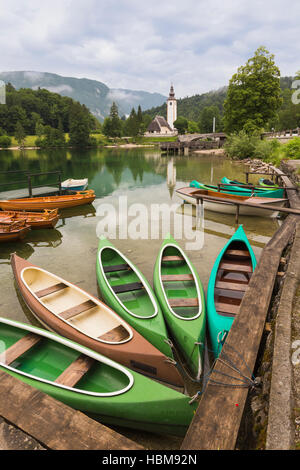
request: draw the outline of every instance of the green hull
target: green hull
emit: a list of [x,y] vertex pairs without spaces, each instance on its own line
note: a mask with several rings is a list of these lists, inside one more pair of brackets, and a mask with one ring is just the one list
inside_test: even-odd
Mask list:
[[264,189],[267,190],[274,190],[279,188],[280,187],[276,184],[267,180],[264,178],[260,178],[259,181],[260,186]]
[[[176,242],[170,235],[164,241],[159,252],[156,262],[154,272],[154,290],[161,306],[168,329],[172,338],[184,357],[188,367],[193,376],[196,380],[200,380],[202,370],[202,366],[205,337],[206,317],[205,306],[205,298],[201,282],[195,268]],[[183,304],[188,299],[198,299],[198,306],[178,307],[171,306],[173,299],[183,299]],[[172,280],[163,277],[172,275],[192,276],[193,280]],[[163,258],[169,256],[181,257],[183,259],[178,261],[163,261]]]
[[[151,287],[146,279],[139,269],[135,266],[105,238],[102,238],[99,243],[96,268],[98,284],[103,298],[108,305],[115,311],[154,346],[168,357],[173,358],[173,353],[168,341],[168,336],[163,316],[158,302]],[[119,293],[114,292],[117,286],[135,285],[140,283],[145,288]],[[114,266],[119,266],[123,268],[119,270],[111,272],[105,272]],[[124,270],[124,265],[130,268]]]
[[[227,194],[231,194],[239,196],[246,196],[250,197],[252,194],[252,190],[248,188],[243,188],[241,183],[241,186],[233,185],[229,187],[227,186],[221,186],[220,191]],[[275,198],[284,198],[284,189],[272,190],[268,190],[261,188],[255,188],[254,195],[258,197]],[[194,180],[190,183],[190,187],[194,187],[196,188],[218,192],[218,186],[214,185],[210,185],[204,184]],[[231,180],[229,180],[226,177],[222,178],[222,183],[229,184]]]
[[[104,423],[113,424],[160,433],[168,433],[176,435],[184,435],[192,419],[196,404],[189,405],[190,398],[128,369],[103,356],[55,334],[36,327],[5,319],[0,319],[0,337],[1,351],[6,350],[30,332],[41,337],[39,342],[9,365],[4,365],[5,360],[1,359],[0,369],[43,392],[72,407],[95,417]],[[74,388],[65,388],[61,385],[53,383],[72,362],[83,354],[94,359],[93,365]]]
[[241,225],[221,251],[216,260],[212,269],[209,281],[207,293],[207,304],[208,324],[210,337],[213,350],[214,356],[218,357],[221,351],[222,347],[220,340],[230,329],[234,320],[234,316],[227,316],[223,314],[219,314],[216,310],[215,301],[217,277],[221,261],[227,249],[234,244],[239,243],[243,250],[249,250],[252,266],[252,271],[254,271],[256,264],[256,259],[253,251],[244,231]]
[[[255,186],[254,189],[254,194],[257,196],[275,198],[283,198],[284,196],[284,189],[280,188],[277,186],[268,186],[261,183],[264,179],[263,178],[259,180],[259,186]],[[233,189],[236,191],[241,190],[247,195],[251,195],[252,194],[252,190],[248,188],[243,188],[244,184],[235,180],[231,180],[225,177],[223,177],[221,181],[222,183],[231,184]]]

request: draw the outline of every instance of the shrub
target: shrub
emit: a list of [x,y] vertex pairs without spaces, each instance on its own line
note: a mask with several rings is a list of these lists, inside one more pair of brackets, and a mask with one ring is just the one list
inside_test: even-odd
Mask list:
[[300,139],[299,137],[295,137],[286,144],[283,148],[284,157],[290,159],[300,159]]
[[226,152],[230,157],[235,158],[241,159],[252,158],[254,154],[256,147],[260,141],[259,136],[255,134],[253,135],[248,134],[244,131],[240,131],[239,133],[231,134],[227,139],[224,147]]
[[11,146],[11,139],[10,137],[6,135],[2,135],[1,137],[0,135],[0,148],[7,148]]

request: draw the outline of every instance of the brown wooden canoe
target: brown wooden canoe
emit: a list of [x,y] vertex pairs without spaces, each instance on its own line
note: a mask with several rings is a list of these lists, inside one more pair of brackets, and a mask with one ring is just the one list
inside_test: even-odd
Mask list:
[[51,330],[110,358],[138,372],[160,381],[174,385],[178,387],[183,387],[183,381],[175,364],[171,361],[122,319],[119,315],[98,299],[75,285],[49,272],[44,270],[13,254],[11,260],[13,270],[17,284],[25,302],[34,315],[46,328]]
[[45,210],[42,212],[37,212],[15,211],[0,211],[0,224],[9,224],[15,221],[22,220],[33,229],[46,228],[54,228],[58,221],[59,220],[58,209],[51,210]]
[[30,211],[34,210],[55,209],[55,208],[60,209],[83,205],[92,203],[95,198],[95,194],[93,190],[91,190],[78,192],[70,195],[53,196],[41,197],[25,198],[5,200],[0,200],[0,208],[3,210],[17,210],[15,211],[24,210]]
[[23,240],[29,231],[30,230],[30,226],[25,223],[27,222],[23,221],[14,221],[8,224],[1,224],[0,222],[0,242],[11,242],[19,240]]

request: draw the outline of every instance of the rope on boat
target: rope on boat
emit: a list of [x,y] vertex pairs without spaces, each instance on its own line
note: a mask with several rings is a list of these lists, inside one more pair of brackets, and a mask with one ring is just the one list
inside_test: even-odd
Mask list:
[[[239,357],[248,370],[249,372],[249,376],[245,375],[235,363],[229,358],[227,354],[223,352],[223,357],[215,359],[208,373],[203,376],[203,380],[207,377],[209,378],[206,385],[202,391],[198,391],[191,399],[190,404],[197,400],[204,392],[208,383],[216,386],[220,386],[232,388],[248,388],[252,390],[260,386],[260,381],[252,374],[250,369],[243,357],[235,348],[228,343],[226,343],[226,347],[231,348]],[[233,376],[224,372],[219,371],[213,369],[217,361],[221,362],[224,365],[236,372],[241,376],[239,377]],[[234,380],[240,383],[228,383],[220,381],[215,380],[210,377],[212,373],[218,374],[224,377],[227,377]]]

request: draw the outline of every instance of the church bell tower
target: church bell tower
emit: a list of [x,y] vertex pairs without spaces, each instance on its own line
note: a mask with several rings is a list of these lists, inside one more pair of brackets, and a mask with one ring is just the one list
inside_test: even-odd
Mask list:
[[167,100],[167,121],[172,130],[174,130],[174,121],[176,121],[177,117],[177,99],[176,101],[173,85],[171,85],[169,96]]

